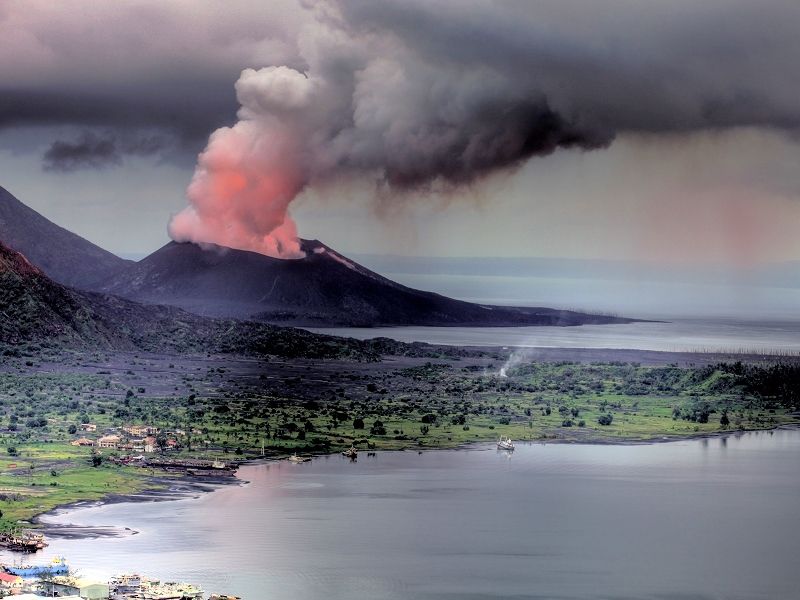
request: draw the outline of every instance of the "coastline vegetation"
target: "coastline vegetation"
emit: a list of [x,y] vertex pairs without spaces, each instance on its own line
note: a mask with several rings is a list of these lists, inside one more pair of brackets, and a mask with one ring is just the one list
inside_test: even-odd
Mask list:
[[171,457],[240,459],[338,451],[353,444],[362,449],[410,449],[454,447],[508,436],[515,440],[610,443],[645,442],[739,430],[764,429],[799,422],[800,367],[796,362],[728,363],[693,366],[644,366],[634,363],[522,362],[498,374],[508,354],[487,352],[442,357],[384,357],[383,361],[258,359],[245,357],[96,354],[89,358],[8,357],[0,366],[0,528],[7,530],[57,506],[119,494],[130,494],[153,486],[152,471],[114,464],[109,460],[128,451],[71,446],[70,442],[83,435],[80,425],[95,424],[97,435],[129,425],[146,425],[180,433]]

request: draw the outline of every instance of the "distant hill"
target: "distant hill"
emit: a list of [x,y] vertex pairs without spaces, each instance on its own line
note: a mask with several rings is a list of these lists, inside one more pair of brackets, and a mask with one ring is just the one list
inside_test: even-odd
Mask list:
[[294,260],[284,260],[267,257],[256,253],[211,246],[204,248],[194,244],[171,242],[146,258],[130,266],[100,286],[102,291],[142,302],[174,305],[201,315],[254,319],[274,323],[310,326],[378,326],[382,325],[469,326],[577,325],[630,322],[626,319],[539,307],[511,307],[474,304],[403,286],[363,267],[316,240],[302,240],[306,258]]
[[79,294],[51,280],[38,268],[22,255],[0,244],[0,344],[19,344],[32,341],[58,341],[78,346],[113,347],[131,346],[124,336],[115,331],[114,325],[103,320],[95,312],[91,303]]
[[173,307],[145,306],[116,297],[73,290],[53,281],[23,256],[0,243],[0,354],[43,350],[140,350],[173,353],[191,352],[272,355],[290,358],[354,358],[360,360],[376,360],[386,353],[427,355],[435,350],[421,345],[404,344],[385,339],[362,341],[315,334],[303,330],[242,321],[204,318]]
[[21,253],[53,279],[62,284],[83,289],[92,289],[100,282],[107,279],[127,266],[129,262],[56,225],[18,200],[4,188],[0,187],[0,242]]

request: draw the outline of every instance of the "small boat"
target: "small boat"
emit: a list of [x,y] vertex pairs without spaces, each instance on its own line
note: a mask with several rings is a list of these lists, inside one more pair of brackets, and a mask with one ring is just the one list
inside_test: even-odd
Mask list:
[[507,437],[501,437],[497,444],[497,448],[501,450],[514,451],[515,447],[510,437],[506,438]]
[[289,461],[295,463],[299,463],[310,462],[311,458],[310,457],[298,456],[296,453],[294,454],[288,458]]
[[349,458],[353,459],[357,458],[358,454],[358,452],[355,446],[350,446],[352,447],[347,450],[342,452],[342,455]]

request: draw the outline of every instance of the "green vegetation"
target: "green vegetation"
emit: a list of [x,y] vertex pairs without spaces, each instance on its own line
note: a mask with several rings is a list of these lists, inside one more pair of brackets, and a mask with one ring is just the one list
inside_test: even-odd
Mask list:
[[[696,367],[650,366],[622,363],[585,364],[566,362],[524,363],[508,370],[507,378],[496,375],[502,354],[452,355],[440,360],[404,356],[381,361],[256,359],[213,356],[98,355],[67,357],[57,363],[29,357],[10,358],[0,369],[0,458],[0,527],[6,527],[60,504],[139,490],[149,485],[147,470],[115,465],[110,459],[129,452],[103,449],[100,454],[68,443],[83,435],[94,438],[127,425],[149,425],[163,430],[155,439],[157,449],[173,456],[235,459],[261,455],[278,456],[294,452],[332,452],[355,444],[365,449],[398,449],[454,446],[508,436],[515,440],[612,441],[652,440],[733,430],[761,429],[798,421],[800,366],[789,364],[748,365],[740,363]],[[181,447],[168,450],[169,437],[176,437]],[[95,432],[83,432],[81,424],[95,424]]]
[[112,494],[130,494],[153,485],[146,478],[147,473],[137,469],[112,465],[92,466],[91,450],[62,444],[40,442],[23,444],[16,453],[0,460],[0,530],[13,529],[19,522],[26,522],[36,515],[59,506],[85,500],[97,500]]

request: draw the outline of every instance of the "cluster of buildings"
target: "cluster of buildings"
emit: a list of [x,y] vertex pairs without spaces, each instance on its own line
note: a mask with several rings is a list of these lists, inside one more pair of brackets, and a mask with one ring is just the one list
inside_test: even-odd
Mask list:
[[[130,425],[119,428],[108,428],[100,438],[89,437],[85,434],[97,431],[97,425],[89,423],[81,425],[82,436],[70,442],[73,446],[94,447],[101,449],[123,450],[132,452],[153,453],[161,450],[158,443],[158,436],[161,432],[160,428],[148,425]],[[178,450],[181,446],[179,439],[186,433],[180,429],[173,431],[164,431],[163,450]]]
[[[186,583],[163,582],[146,578],[136,574],[116,577],[107,582],[94,581],[69,575],[54,575],[45,573],[46,568],[35,578],[25,578],[19,575],[7,572],[0,572],[0,597],[12,597],[18,600],[40,600],[46,597],[57,597],[63,600],[205,600],[206,596],[200,587]],[[212,594],[207,600],[242,600],[236,596]]]

